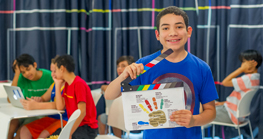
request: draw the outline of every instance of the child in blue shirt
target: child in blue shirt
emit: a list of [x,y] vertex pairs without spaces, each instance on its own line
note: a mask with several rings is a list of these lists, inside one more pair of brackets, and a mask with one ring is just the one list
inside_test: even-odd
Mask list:
[[[163,49],[151,55],[144,57],[127,67],[120,76],[110,83],[105,93],[105,99],[114,99],[121,95],[121,88],[120,83],[128,77],[130,77],[135,80],[131,82],[131,85],[151,84],[180,81],[184,83],[184,88],[186,104],[185,110],[174,111],[170,116],[170,120],[184,127],[144,130],[144,139],[157,139],[161,138],[170,139],[191,139],[195,138],[202,139],[201,130],[201,126],[213,121],[216,114],[215,105],[215,101],[218,97],[211,71],[208,65],[203,61],[185,50],[184,46],[192,32],[192,28],[188,24],[188,16],[184,11],[175,6],[171,6],[166,8],[157,15],[156,22],[157,29],[155,32],[157,40],[163,45]],[[154,66],[145,73],[137,78],[135,77],[144,71],[144,66],[170,48],[173,50],[173,53]],[[203,112],[199,113],[200,101],[203,108]]]

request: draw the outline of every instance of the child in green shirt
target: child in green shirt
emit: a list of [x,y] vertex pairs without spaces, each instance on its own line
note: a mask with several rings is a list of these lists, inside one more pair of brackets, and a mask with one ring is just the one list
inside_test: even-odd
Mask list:
[[[24,97],[27,98],[41,97],[48,89],[50,85],[54,82],[51,76],[51,72],[49,70],[43,69],[39,69],[37,68],[37,64],[32,56],[28,54],[23,54],[16,58],[16,59],[13,64],[13,69],[15,73],[12,84],[12,86],[16,86],[20,87],[23,92]],[[22,125],[33,121],[37,119],[36,117],[34,118],[29,118],[23,119],[17,120],[19,119],[13,119],[10,123],[9,131],[8,135],[8,139],[12,139],[14,135],[15,131],[17,133],[16,134],[15,138],[19,138],[19,134],[20,128]]]

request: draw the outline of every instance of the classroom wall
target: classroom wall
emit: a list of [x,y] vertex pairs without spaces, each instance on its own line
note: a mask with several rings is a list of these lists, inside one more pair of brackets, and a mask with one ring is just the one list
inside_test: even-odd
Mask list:
[[[63,0],[65,1],[57,0],[0,0],[0,74],[0,80],[12,80],[13,76],[11,69],[12,61],[18,56],[23,53],[29,53],[36,59],[39,68],[45,68],[49,69],[50,61],[55,55],[70,54],[75,58],[76,66],[75,73],[87,81],[91,86],[91,88],[97,88],[104,83],[108,83],[117,76],[116,69],[116,60],[123,55],[130,55],[134,56],[136,60],[142,57],[157,51],[162,47],[155,37],[155,19],[157,14],[165,7],[173,5],[180,7],[188,14],[190,20],[189,22],[193,29],[193,33],[185,47],[185,49],[207,62],[211,68],[213,75],[215,81],[221,81],[230,73],[240,66],[241,62],[238,59],[238,54],[247,49],[255,49],[259,51],[263,54],[262,39],[263,17],[263,0],[198,0]],[[259,115],[263,118],[263,104],[259,104],[263,101],[262,91],[260,91],[254,101],[253,107],[258,107],[255,113],[255,118]],[[231,93],[232,89],[216,85],[219,94],[220,100],[224,100]],[[263,131],[263,121],[254,121],[255,125],[261,122],[260,130]],[[262,67],[258,71],[263,74]],[[263,82],[263,78],[261,78],[261,83]]]

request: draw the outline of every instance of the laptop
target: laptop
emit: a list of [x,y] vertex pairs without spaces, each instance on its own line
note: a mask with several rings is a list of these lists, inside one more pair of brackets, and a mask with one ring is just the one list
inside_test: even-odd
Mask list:
[[10,101],[13,106],[23,108],[23,106],[20,101],[20,99],[24,99],[23,93],[22,92],[20,88],[21,87],[13,86],[9,86],[3,85],[4,88]]

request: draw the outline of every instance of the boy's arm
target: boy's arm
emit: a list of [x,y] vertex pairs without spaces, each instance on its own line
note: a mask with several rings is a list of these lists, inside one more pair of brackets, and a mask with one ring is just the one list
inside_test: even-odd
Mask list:
[[216,113],[215,106],[215,102],[213,101],[207,103],[202,105],[203,107],[203,112],[201,114],[197,115],[192,115],[192,112],[188,110],[180,110],[172,113],[172,115],[170,117],[171,121],[175,121],[178,124],[182,126],[184,126],[188,128],[195,126],[201,126],[206,124],[209,123],[215,119]]
[[254,70],[255,66],[255,61],[253,60],[248,61],[242,62],[241,66],[233,72],[226,77],[222,82],[222,85],[225,86],[229,87],[233,87],[232,79],[237,77],[239,75],[244,72],[246,73],[250,73],[254,71],[255,69]]
[[232,79],[236,77],[242,73],[243,73],[243,69],[241,67],[237,69],[226,77],[222,82],[222,85],[228,87],[233,87]]
[[20,101],[22,104],[24,108],[24,109],[29,110],[44,109],[56,109],[56,103],[54,102],[37,102],[34,100],[30,98],[27,98],[27,100],[21,99],[20,100]]
[[17,63],[16,60],[15,60],[13,64],[14,71],[15,73],[11,86],[17,86],[18,81],[20,73],[20,71]]
[[64,110],[65,108],[65,101],[61,94],[61,88],[64,83],[62,82],[64,81],[59,81],[54,79],[55,83],[55,95],[56,101],[55,102],[57,111],[58,110]]
[[114,80],[110,83],[105,92],[105,99],[112,100],[120,96],[121,94],[121,82],[126,79],[126,78],[130,76],[132,79],[136,79],[137,75],[139,75],[143,72],[144,68],[143,64],[138,64],[134,63],[126,67],[122,74],[120,75]]
[[22,104],[24,108],[24,109],[28,110],[43,109],[56,109],[56,103],[54,102],[47,102],[50,101],[51,97],[51,93],[53,88],[53,85],[51,85],[47,91],[46,90],[45,94],[40,97],[41,99],[41,101],[37,101],[39,97],[35,97],[27,98],[27,100],[21,99],[20,101]]
[[84,102],[79,102],[78,105],[78,110],[79,108],[81,112],[80,115],[75,122],[72,128],[70,134],[70,138],[72,136],[75,131],[79,126],[82,121],[86,115],[86,103]]
[[53,85],[50,85],[49,89],[41,96],[41,98],[43,102],[47,102],[51,100],[51,94],[53,87]]
[[[15,73],[14,77],[12,81],[11,86],[17,86],[18,80],[20,75],[20,71],[17,63],[16,60],[13,62],[13,67],[12,65],[13,70]],[[8,97],[7,96],[7,100],[10,104],[11,103]]]

